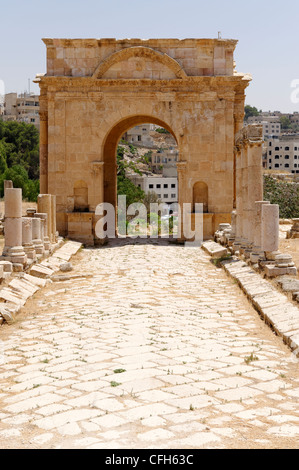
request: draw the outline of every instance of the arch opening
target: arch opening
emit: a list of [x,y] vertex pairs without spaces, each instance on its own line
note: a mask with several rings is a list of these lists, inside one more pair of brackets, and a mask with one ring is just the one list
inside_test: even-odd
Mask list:
[[134,202],[141,202],[146,206],[148,215],[151,202],[158,204],[160,217],[178,212],[175,208],[178,201],[178,184],[177,163],[179,159],[179,154],[176,136],[170,127],[162,120],[148,116],[138,115],[122,120],[112,128],[106,138],[103,151],[104,163],[104,201],[113,205],[117,211],[118,196],[126,195],[127,199],[127,207]]
[[104,167],[104,201],[111,204],[116,208],[117,206],[117,165],[116,156],[118,143],[128,130],[142,124],[152,124],[162,128],[169,132],[173,137],[177,145],[177,139],[173,131],[169,125],[160,119],[151,116],[143,115],[138,115],[126,118],[116,124],[110,131],[106,137],[103,149]]

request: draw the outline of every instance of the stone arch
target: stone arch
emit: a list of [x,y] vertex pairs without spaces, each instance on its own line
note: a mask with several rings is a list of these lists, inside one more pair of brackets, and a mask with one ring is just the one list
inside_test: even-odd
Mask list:
[[165,53],[162,53],[151,48],[140,46],[136,46],[134,47],[128,47],[119,51],[113,53],[101,62],[93,73],[92,78],[96,79],[100,79],[104,74],[111,67],[118,62],[122,61],[126,61],[132,57],[137,57],[146,58],[153,61],[157,61],[161,63],[171,70],[179,80],[180,79],[188,78],[185,72],[177,61]]
[[195,212],[195,203],[199,203],[203,204],[203,213],[208,213],[208,186],[205,182],[199,181],[201,182],[196,182],[193,186],[193,212]]
[[149,115],[135,115],[133,116],[129,116],[117,122],[105,136],[103,148],[104,172],[104,201],[112,204],[115,208],[117,205],[117,191],[116,174],[117,170],[116,161],[116,151],[119,140],[126,131],[135,126],[145,123],[152,123],[164,128],[170,132],[178,143],[178,141],[174,132],[170,126],[160,119]]
[[74,196],[74,211],[77,212],[83,212],[88,211],[89,206],[88,205],[88,187],[86,182],[82,180],[77,180],[74,184],[73,192]]

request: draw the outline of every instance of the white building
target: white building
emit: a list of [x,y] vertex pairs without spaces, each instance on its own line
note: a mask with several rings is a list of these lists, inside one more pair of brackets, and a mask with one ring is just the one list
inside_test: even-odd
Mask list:
[[146,193],[151,192],[155,192],[160,200],[164,203],[178,203],[178,181],[177,177],[148,176],[133,175],[129,177],[134,184],[142,189]]
[[155,143],[153,138],[150,135],[150,131],[154,130],[156,126],[152,124],[143,124],[134,127],[127,131],[124,137],[126,141],[130,144],[132,144],[135,146],[154,147]]
[[272,136],[279,136],[281,133],[281,125],[279,116],[274,116],[262,114],[258,116],[251,116],[247,119],[248,124],[259,124],[263,126],[263,139],[267,139],[271,137]]
[[39,128],[40,121],[39,114],[39,95],[24,93],[19,95],[16,93],[9,93],[5,94],[4,105],[4,112],[2,118],[5,121],[12,121],[25,122],[29,124],[32,124]]
[[279,138],[270,138],[267,143],[267,168],[273,170],[288,171],[294,174],[299,174],[299,135],[297,134],[294,135],[288,134],[287,135],[283,135]]

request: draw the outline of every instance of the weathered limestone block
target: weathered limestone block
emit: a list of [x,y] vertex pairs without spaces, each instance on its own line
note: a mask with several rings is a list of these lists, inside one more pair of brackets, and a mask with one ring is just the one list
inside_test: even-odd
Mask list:
[[14,321],[15,320],[13,312],[12,312],[6,308],[4,304],[0,305],[0,315],[8,324],[12,324]]
[[297,271],[296,267],[289,267],[285,268],[277,267],[274,265],[265,265],[264,269],[265,273],[266,276],[270,278],[276,277],[284,275],[292,275],[296,276],[297,275]]
[[287,239],[294,239],[299,238],[299,218],[295,218],[297,219],[293,219],[292,218],[293,224],[291,228],[287,233]]
[[8,261],[2,261],[4,260],[0,261],[0,266],[3,267],[3,272],[6,273],[12,273],[13,269],[13,267],[12,263]]
[[67,263],[61,263],[59,267],[60,271],[64,272],[68,272],[73,270],[72,264],[69,262],[65,262]]
[[228,254],[228,250],[217,243],[210,241],[209,242],[205,242],[202,244],[202,248],[214,259],[220,258],[227,255]]
[[30,271],[30,275],[42,278],[49,278],[54,272],[53,270],[40,264],[33,266]]

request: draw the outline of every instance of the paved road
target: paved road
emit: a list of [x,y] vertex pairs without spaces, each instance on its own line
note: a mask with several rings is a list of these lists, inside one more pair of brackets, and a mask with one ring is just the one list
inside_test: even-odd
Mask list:
[[74,269],[69,280],[50,284],[29,300],[15,324],[0,328],[0,338],[5,360],[0,369],[0,447],[66,448],[297,448],[299,435],[299,372],[298,363],[288,348],[263,322],[236,285],[211,263],[203,251],[197,248],[186,248],[161,242],[156,244],[131,244],[127,241],[117,241],[108,247],[82,250],[73,260]]

